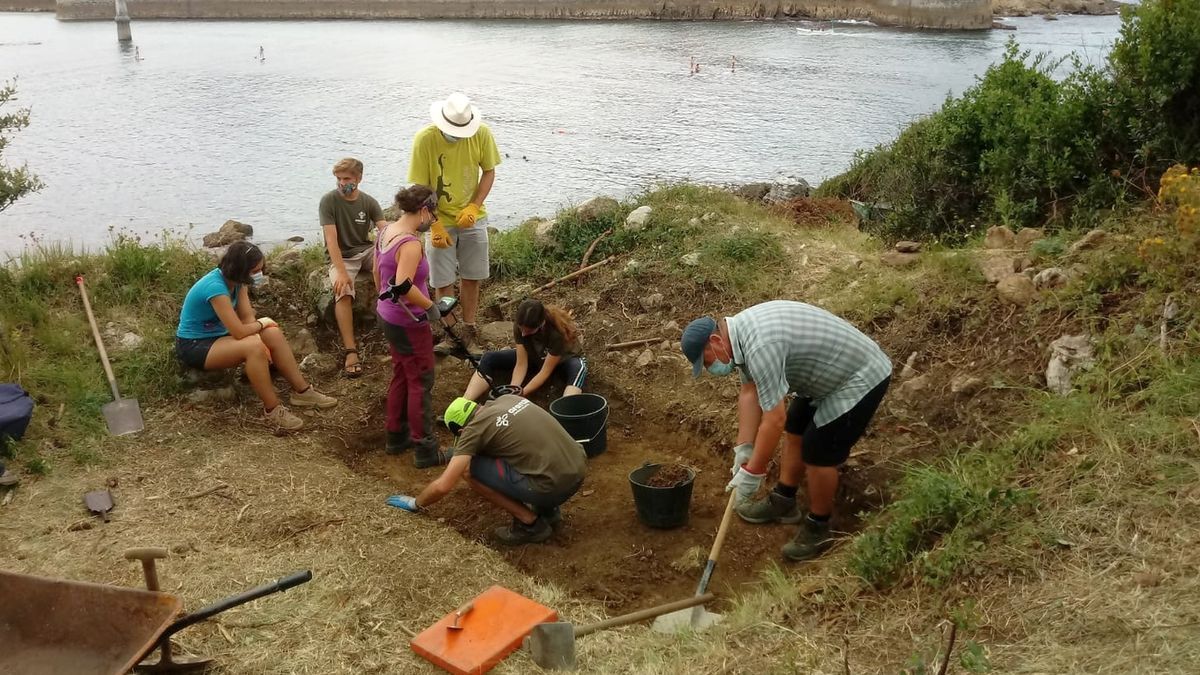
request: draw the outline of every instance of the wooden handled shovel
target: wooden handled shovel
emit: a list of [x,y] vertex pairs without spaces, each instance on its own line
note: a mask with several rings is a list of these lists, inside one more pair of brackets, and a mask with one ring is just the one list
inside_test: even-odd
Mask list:
[[101,359],[104,370],[113,395],[114,400],[101,408],[110,433],[117,436],[140,432],[144,427],[141,411],[136,399],[122,399],[118,390],[114,374],[108,359],[107,353],[93,313],[84,283],[84,278],[82,273],[75,278]]
[[[696,605],[693,609],[681,610],[658,617],[653,624],[654,631],[666,633],[676,632],[683,627],[688,627],[694,630],[702,630],[720,621],[723,617],[719,614],[709,612],[701,605]],[[696,591],[696,597],[705,593],[712,576],[731,522],[737,495],[737,490],[731,492],[716,536]]]

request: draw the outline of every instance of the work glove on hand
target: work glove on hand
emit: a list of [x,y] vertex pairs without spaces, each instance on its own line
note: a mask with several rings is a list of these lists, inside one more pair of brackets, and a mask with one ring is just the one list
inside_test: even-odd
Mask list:
[[726,487],[726,492],[737,490],[737,502],[740,503],[752,498],[761,486],[765,477],[765,472],[762,474],[755,474],[748,471],[745,465],[741,465],[731,480]]
[[415,513],[420,512],[420,507],[417,506],[415,497],[402,494],[397,494],[387,498],[386,503],[391,506]]
[[425,311],[425,317],[428,322],[439,322],[442,317],[437,301],[432,304]]
[[736,475],[739,468],[749,462],[753,454],[753,443],[744,443],[738,445],[733,448],[734,458],[734,462],[730,470],[731,476]]
[[462,228],[468,228],[474,225],[479,216],[480,210],[480,206],[474,203],[468,203],[459,213],[456,221],[458,226]]
[[448,232],[439,219],[433,222],[430,229],[431,235],[431,242],[434,247],[442,249],[451,247],[452,243]]

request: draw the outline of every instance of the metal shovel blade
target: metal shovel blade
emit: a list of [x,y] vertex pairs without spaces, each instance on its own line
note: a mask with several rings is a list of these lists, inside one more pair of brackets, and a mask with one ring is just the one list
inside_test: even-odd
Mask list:
[[102,516],[104,522],[109,522],[110,518],[109,513],[114,507],[112,495],[109,490],[99,490],[86,493],[83,498],[85,505],[91,513]]
[[118,436],[141,432],[144,428],[142,416],[139,405],[136,399],[118,399],[104,405],[102,409],[110,434]]
[[653,630],[660,633],[677,633],[684,630],[701,631],[719,623],[723,620],[724,616],[718,613],[709,612],[702,605],[692,608],[679,610],[657,617],[652,625]]
[[569,622],[541,623],[534,627],[528,639],[528,649],[533,660],[540,668],[555,670],[575,670],[577,666],[575,648],[575,627]]

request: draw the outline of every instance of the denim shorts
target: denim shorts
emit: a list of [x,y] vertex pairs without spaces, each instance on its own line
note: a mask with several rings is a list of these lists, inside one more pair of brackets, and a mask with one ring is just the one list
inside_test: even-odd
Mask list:
[[176,337],[175,346],[175,353],[178,360],[187,367],[200,370],[204,370],[207,356],[212,346],[221,336],[216,337],[195,339]]
[[570,488],[546,492],[537,491],[526,476],[514,468],[503,458],[483,456],[472,456],[470,467],[470,475],[474,480],[516,501],[525,503],[536,509],[552,509],[564,503],[577,492],[583,482],[582,478]]

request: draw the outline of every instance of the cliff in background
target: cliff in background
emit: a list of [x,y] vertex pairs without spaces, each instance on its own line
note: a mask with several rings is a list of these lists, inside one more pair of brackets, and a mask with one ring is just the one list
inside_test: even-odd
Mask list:
[[[803,17],[822,19],[866,19],[882,25],[947,29],[990,29],[993,15],[990,0],[813,0],[767,3],[751,1],[707,0],[680,2],[653,0],[560,0],[552,3],[539,0],[493,0],[484,3],[473,0],[350,0],[334,3],[315,0],[128,0],[129,15],[135,19],[443,19],[609,19],[720,20]],[[114,17],[112,0],[58,0],[56,9],[59,20],[105,20]]]

